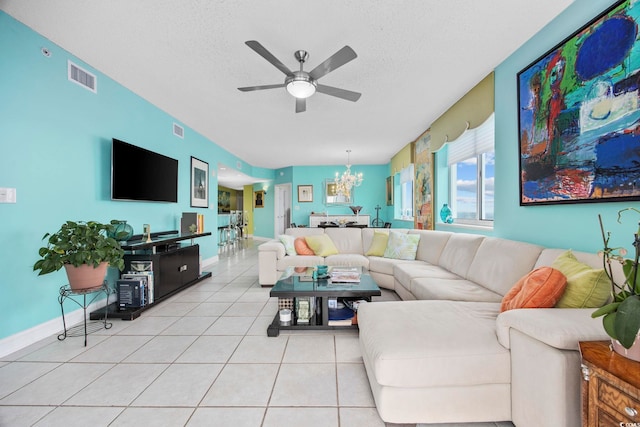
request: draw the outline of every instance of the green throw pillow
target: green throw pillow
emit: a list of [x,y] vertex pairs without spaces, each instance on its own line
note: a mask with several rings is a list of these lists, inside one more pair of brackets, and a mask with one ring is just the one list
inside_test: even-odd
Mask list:
[[294,244],[295,239],[293,236],[287,235],[280,235],[279,238],[280,242],[285,246],[285,251],[287,255],[292,256],[297,255]]
[[603,269],[595,269],[577,260],[577,259],[570,250],[562,254],[553,262],[552,267],[563,273],[567,278],[567,285],[564,293],[556,305],[559,308],[595,308],[600,307],[606,303],[609,298],[611,289],[610,281]]
[[420,239],[420,234],[408,234],[391,231],[389,234],[388,242],[384,253],[384,257],[388,258],[406,260],[415,260],[417,249]]
[[389,234],[384,232],[374,231],[374,235],[370,246],[365,255],[370,256],[377,256],[382,257],[388,244]]
[[323,235],[306,236],[305,240],[307,244],[313,251],[317,256],[321,256],[326,257],[326,256],[338,254],[338,251],[330,237],[325,234],[321,234]]

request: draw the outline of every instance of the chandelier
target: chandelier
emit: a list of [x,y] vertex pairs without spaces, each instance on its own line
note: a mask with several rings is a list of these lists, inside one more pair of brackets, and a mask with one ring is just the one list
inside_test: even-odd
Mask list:
[[341,176],[336,172],[334,181],[336,185],[336,194],[341,195],[348,199],[351,194],[351,190],[353,187],[357,187],[361,185],[363,180],[363,176],[362,172],[354,174],[351,173],[350,154],[351,150],[346,150],[348,156],[348,160],[346,165],[346,169]]

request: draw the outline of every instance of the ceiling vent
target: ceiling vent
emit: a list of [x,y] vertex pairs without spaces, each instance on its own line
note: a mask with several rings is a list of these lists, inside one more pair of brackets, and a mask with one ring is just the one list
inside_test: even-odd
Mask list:
[[68,79],[73,82],[97,94],[97,79],[95,75],[87,71],[70,61],[68,61]]
[[183,139],[184,137],[184,128],[181,126],[175,123],[173,123],[173,132],[175,136],[179,136],[178,137]]

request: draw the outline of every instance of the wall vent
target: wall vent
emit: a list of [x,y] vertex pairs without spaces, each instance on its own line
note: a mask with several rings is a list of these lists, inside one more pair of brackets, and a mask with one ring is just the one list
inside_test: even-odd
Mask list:
[[68,61],[68,79],[73,82],[97,94],[97,79],[95,75],[87,71],[70,61]]
[[179,137],[180,138],[184,138],[184,128],[181,126],[175,123],[173,123],[173,131],[174,135]]

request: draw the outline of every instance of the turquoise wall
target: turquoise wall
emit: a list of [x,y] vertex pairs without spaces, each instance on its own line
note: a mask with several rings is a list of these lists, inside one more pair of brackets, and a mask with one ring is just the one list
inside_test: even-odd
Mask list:
[[[301,225],[309,225],[309,215],[313,212],[320,212],[335,215],[353,214],[347,205],[325,205],[323,201],[324,195],[324,184],[327,179],[334,179],[336,172],[342,173],[345,169],[345,165],[335,165],[331,166],[314,166],[292,167],[292,222]],[[361,214],[367,214],[374,218],[376,213],[375,206],[386,207],[385,188],[389,165],[352,165],[352,173],[363,173],[364,178],[361,186],[354,189],[354,206],[362,206]],[[313,185],[313,202],[306,202],[298,203],[297,185]]]
[[531,242],[551,247],[561,247],[596,252],[603,246],[597,216],[601,213],[607,224],[607,229],[614,233],[613,241],[619,240],[620,245],[626,244],[629,250],[632,234],[640,215],[627,214],[623,226],[616,226],[617,211],[628,206],[640,208],[640,203],[611,202],[607,203],[587,203],[564,205],[532,206],[519,207],[518,127],[516,74],[520,71],[599,14],[614,3],[610,0],[576,0],[559,16],[496,68],[495,73],[495,126],[496,130],[495,181],[495,217],[494,232],[496,236]]
[[[255,176],[273,176],[273,172],[252,167],[187,127],[183,140],[172,134],[172,123],[180,122],[2,12],[0,12],[0,126],[2,130],[0,164],[0,187],[17,188],[17,204],[0,204],[0,264],[2,297],[0,301],[0,339],[60,316],[60,308],[57,301],[58,288],[67,281],[64,271],[38,277],[32,270],[44,233],[56,231],[65,220],[94,220],[106,222],[112,219],[126,219],[139,234],[144,223],[150,224],[152,231],[177,229],[182,211],[204,213],[206,230],[215,230],[217,226],[217,177],[210,176],[210,209],[190,208],[190,157],[194,156],[209,163],[210,172],[216,170],[218,161],[231,166],[240,163],[243,173]],[[179,163],[179,203],[165,203],[114,201],[110,200],[110,145],[114,137],[177,159]],[[98,77],[97,95],[67,80],[67,63],[69,59]],[[213,236],[199,239],[203,260],[217,256],[217,232]],[[53,54],[47,58],[41,54],[40,47],[47,47]]]

